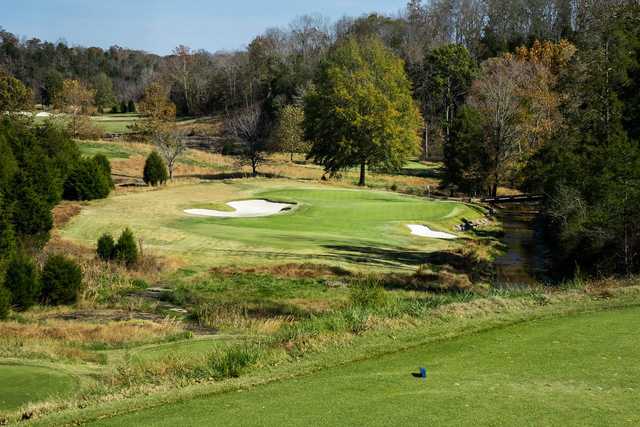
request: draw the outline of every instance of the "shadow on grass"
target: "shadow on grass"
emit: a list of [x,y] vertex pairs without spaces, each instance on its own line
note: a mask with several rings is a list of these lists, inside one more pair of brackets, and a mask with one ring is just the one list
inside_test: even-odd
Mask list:
[[448,265],[457,270],[464,271],[469,270],[470,262],[467,257],[459,253],[444,251],[427,252],[417,251],[411,251],[400,248],[386,248],[366,246],[340,245],[330,245],[324,247],[334,252],[333,254],[343,259],[353,263],[361,263],[374,264],[384,266],[392,266],[402,265],[410,267],[416,267],[420,265],[427,264],[438,266]]
[[238,179],[258,177],[265,178],[282,178],[283,176],[279,174],[265,173],[259,173],[254,176],[253,174],[244,172],[221,172],[223,173],[207,174],[200,174],[184,175],[180,177],[187,178],[192,178],[204,180],[219,180]]

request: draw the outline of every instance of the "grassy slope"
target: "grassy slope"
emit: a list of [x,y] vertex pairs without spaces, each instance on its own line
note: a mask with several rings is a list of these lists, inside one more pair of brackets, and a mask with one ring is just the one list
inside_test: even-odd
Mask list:
[[26,403],[39,401],[55,395],[63,395],[68,393],[75,389],[76,385],[76,380],[71,376],[63,372],[49,368],[36,366],[6,364],[0,364],[0,411],[11,410],[15,409]]
[[[105,200],[90,203],[62,232],[63,237],[74,239],[91,246],[101,233],[129,226],[144,239],[145,245],[159,252],[167,251],[201,265],[227,265],[241,261],[245,265],[290,261],[316,261],[332,264],[364,265],[377,268],[400,268],[421,263],[426,253],[449,248],[457,243],[411,236],[405,223],[423,223],[437,230],[449,230],[464,217],[473,218],[481,215],[476,209],[459,203],[437,202],[385,192],[357,190],[331,189],[317,185],[296,185],[293,181],[254,179],[169,187],[161,190],[115,196]],[[186,217],[182,210],[208,202],[224,202],[254,197],[298,202],[300,206],[292,212],[266,218],[230,219]]]
[[[230,393],[168,405],[99,422],[95,425],[240,425],[444,425],[637,425],[640,421],[640,412],[636,410],[636,391],[640,385],[640,367],[636,362],[640,356],[636,335],[628,332],[640,328],[640,308],[629,308],[624,310],[601,312],[560,319],[542,320],[432,344],[375,359],[348,365],[309,376],[270,384],[239,393]],[[430,376],[425,382],[410,375],[420,366],[428,366]]]

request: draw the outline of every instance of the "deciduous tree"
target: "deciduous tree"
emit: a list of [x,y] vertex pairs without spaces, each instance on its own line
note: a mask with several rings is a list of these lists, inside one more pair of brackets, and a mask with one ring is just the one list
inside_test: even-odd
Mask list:
[[257,104],[238,111],[228,117],[226,123],[229,132],[237,138],[242,144],[242,149],[240,153],[240,164],[244,165],[247,164],[251,166],[253,175],[256,176],[258,165],[262,163],[265,159],[265,153],[267,149],[268,127],[266,116],[261,106]]
[[400,168],[409,157],[415,155],[419,148],[419,129],[421,122],[418,110],[411,96],[411,85],[405,73],[403,61],[386,48],[378,38],[357,39],[352,37],[339,42],[328,55],[315,82],[315,88],[309,91],[305,99],[305,137],[313,143],[308,157],[325,166],[325,171],[332,173],[354,166],[360,166],[359,185],[364,186],[366,166],[391,170]]
[[0,69],[0,113],[9,112],[16,112],[31,109],[31,93],[28,88],[26,88],[22,82]]
[[78,80],[64,80],[61,97],[61,102],[64,109],[71,116],[70,129],[73,136],[77,136],[80,125],[81,116],[89,114],[95,99],[95,91],[88,88],[85,84]]
[[304,130],[303,126],[304,120],[304,110],[301,106],[290,104],[283,107],[280,113],[277,126],[275,132],[275,136],[276,144],[279,150],[290,153],[290,158],[292,162],[294,153],[305,153],[309,150],[309,145],[304,138]]

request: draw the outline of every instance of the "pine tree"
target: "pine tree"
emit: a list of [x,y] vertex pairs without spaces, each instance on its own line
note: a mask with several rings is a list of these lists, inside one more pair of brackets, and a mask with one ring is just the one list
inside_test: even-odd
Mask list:
[[156,151],[152,151],[147,158],[145,164],[143,174],[143,178],[145,183],[152,186],[155,186],[163,184],[168,180],[168,174],[166,166],[163,160],[160,156]]
[[62,255],[52,255],[47,260],[43,268],[41,280],[42,286],[42,299],[45,304],[50,305],[72,304],[76,302],[82,283],[82,273],[79,266],[73,261]]
[[136,264],[138,260],[138,250],[134,235],[132,231],[127,227],[121,234],[115,247],[116,258],[125,264],[130,267]]
[[10,291],[11,295],[12,305],[21,310],[25,310],[32,306],[37,300],[40,294],[41,289],[36,267],[33,261],[24,255],[17,255],[12,258],[8,265],[6,273],[4,286]]

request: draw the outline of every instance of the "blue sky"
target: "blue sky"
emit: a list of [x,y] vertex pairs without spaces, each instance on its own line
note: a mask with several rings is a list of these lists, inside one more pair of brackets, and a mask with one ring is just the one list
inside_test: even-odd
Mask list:
[[333,21],[345,15],[357,16],[374,11],[390,14],[398,13],[406,4],[406,0],[328,0],[310,1],[276,0],[57,0],[0,0],[0,26],[18,36],[35,37],[53,42],[63,39],[72,45],[107,47],[113,45],[145,50],[164,55],[180,43],[196,49],[217,50],[231,50],[243,47],[254,37],[270,27],[285,26],[298,16],[305,14],[319,14]]

